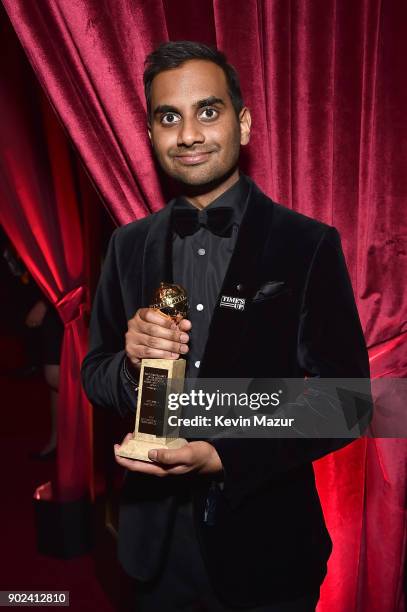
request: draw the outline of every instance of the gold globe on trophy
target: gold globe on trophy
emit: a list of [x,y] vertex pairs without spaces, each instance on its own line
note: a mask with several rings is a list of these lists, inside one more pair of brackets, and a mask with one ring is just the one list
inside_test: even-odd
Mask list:
[[[168,394],[173,393],[183,393],[186,361],[182,357],[175,360],[167,359],[142,359],[141,364],[134,435],[132,439],[121,445],[117,452],[118,456],[150,462],[148,455],[149,450],[161,447],[171,449],[179,448],[187,444],[186,440],[175,436],[176,432],[171,428],[171,437],[167,436],[168,426]],[[163,315],[178,324],[188,313],[188,298],[185,290],[181,285],[162,282],[153,295],[153,304],[149,307],[158,311]]]
[[153,295],[153,304],[149,307],[158,310],[164,315],[170,318],[178,324],[182,318],[186,318],[188,311],[188,300],[186,290],[180,285],[161,282],[159,287],[155,291]]

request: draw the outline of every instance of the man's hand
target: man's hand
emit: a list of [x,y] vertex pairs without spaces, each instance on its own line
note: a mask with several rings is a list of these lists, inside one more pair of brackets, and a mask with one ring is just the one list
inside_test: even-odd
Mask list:
[[[162,477],[169,475],[174,475],[185,474],[192,471],[202,474],[218,473],[222,471],[223,467],[219,456],[215,448],[210,444],[204,441],[196,441],[187,443],[184,447],[175,450],[161,449],[157,449],[149,451],[149,457],[154,463],[128,459],[120,457],[116,454],[120,445],[114,445],[115,457],[117,463],[131,471],[140,472],[157,476]],[[123,440],[123,444],[134,437],[130,432]]]
[[125,336],[125,348],[127,356],[135,367],[139,369],[141,365],[141,358],[176,359],[188,352],[188,346],[189,336],[186,332],[190,330],[192,326],[191,322],[187,319],[182,319],[178,325],[155,309],[147,308],[139,308],[134,317],[128,321],[128,330]]

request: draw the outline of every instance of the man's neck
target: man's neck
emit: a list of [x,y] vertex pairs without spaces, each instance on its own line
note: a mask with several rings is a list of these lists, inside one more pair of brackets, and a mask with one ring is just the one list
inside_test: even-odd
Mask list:
[[212,185],[208,190],[201,193],[186,192],[182,195],[186,199],[194,206],[199,209],[203,209],[206,207],[219,197],[231,187],[239,180],[239,171],[237,167],[235,171],[222,182],[220,184]]

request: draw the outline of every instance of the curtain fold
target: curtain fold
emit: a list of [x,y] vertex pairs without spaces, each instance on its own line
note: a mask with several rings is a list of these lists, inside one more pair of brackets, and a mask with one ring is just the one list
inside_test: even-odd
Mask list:
[[[404,1],[302,0],[222,0],[185,2],[182,21],[178,20],[179,2],[152,0],[147,4],[140,0],[85,0],[74,4],[69,0],[42,0],[41,4],[16,0],[2,0],[39,79],[80,154],[104,201],[120,225],[160,209],[165,201],[146,135],[141,78],[145,54],[174,31],[179,38],[200,38],[196,14],[208,16],[202,28],[203,41],[216,40],[240,73],[244,96],[253,114],[253,137],[243,156],[243,168],[276,202],[336,226],[340,231],[366,339],[371,351],[372,377],[407,376],[406,294],[405,290],[407,239],[405,211],[407,196],[407,125],[405,119],[407,88],[404,64],[407,53],[406,23],[407,7]],[[400,493],[405,488],[405,441],[363,439],[315,464],[317,483],[334,548],[319,607],[320,612],[376,611],[389,612],[402,609],[401,568],[405,538],[405,516]],[[39,261],[45,248],[40,222],[36,255]],[[27,208],[26,213],[34,219],[37,213]],[[385,522],[385,539],[378,532]],[[28,197],[21,187],[17,198]],[[69,289],[83,284],[77,280]]]
[[[80,375],[80,367],[87,350],[89,307],[89,298],[87,286],[82,285],[67,292],[55,305],[65,326],[60,368],[63,374],[61,378],[59,391],[60,397],[58,404],[58,498],[62,500],[74,500],[86,495],[93,498],[94,492],[91,451],[93,447],[92,440],[92,422],[89,404],[82,391]],[[63,439],[62,445],[59,441]]]
[[2,75],[7,81],[7,86],[0,89],[0,111],[2,119],[0,129],[0,221],[34,279],[62,318],[65,328],[61,357],[58,414],[57,478],[53,485],[54,499],[60,501],[73,501],[92,494],[91,462],[91,417],[90,406],[80,386],[80,364],[87,350],[86,312],[90,312],[85,280],[81,230],[67,142],[52,110],[42,97],[27,68],[25,56],[17,47],[6,27],[2,27],[3,38],[0,65]]

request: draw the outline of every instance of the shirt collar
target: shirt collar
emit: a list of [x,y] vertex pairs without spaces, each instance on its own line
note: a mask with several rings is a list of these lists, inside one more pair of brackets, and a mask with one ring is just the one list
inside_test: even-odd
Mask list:
[[[234,224],[240,225],[247,203],[247,197],[249,190],[249,183],[245,175],[240,175],[239,179],[228,189],[209,204],[204,210],[220,207],[229,207],[233,209]],[[179,196],[175,201],[174,208],[191,208],[197,210],[185,197]]]

